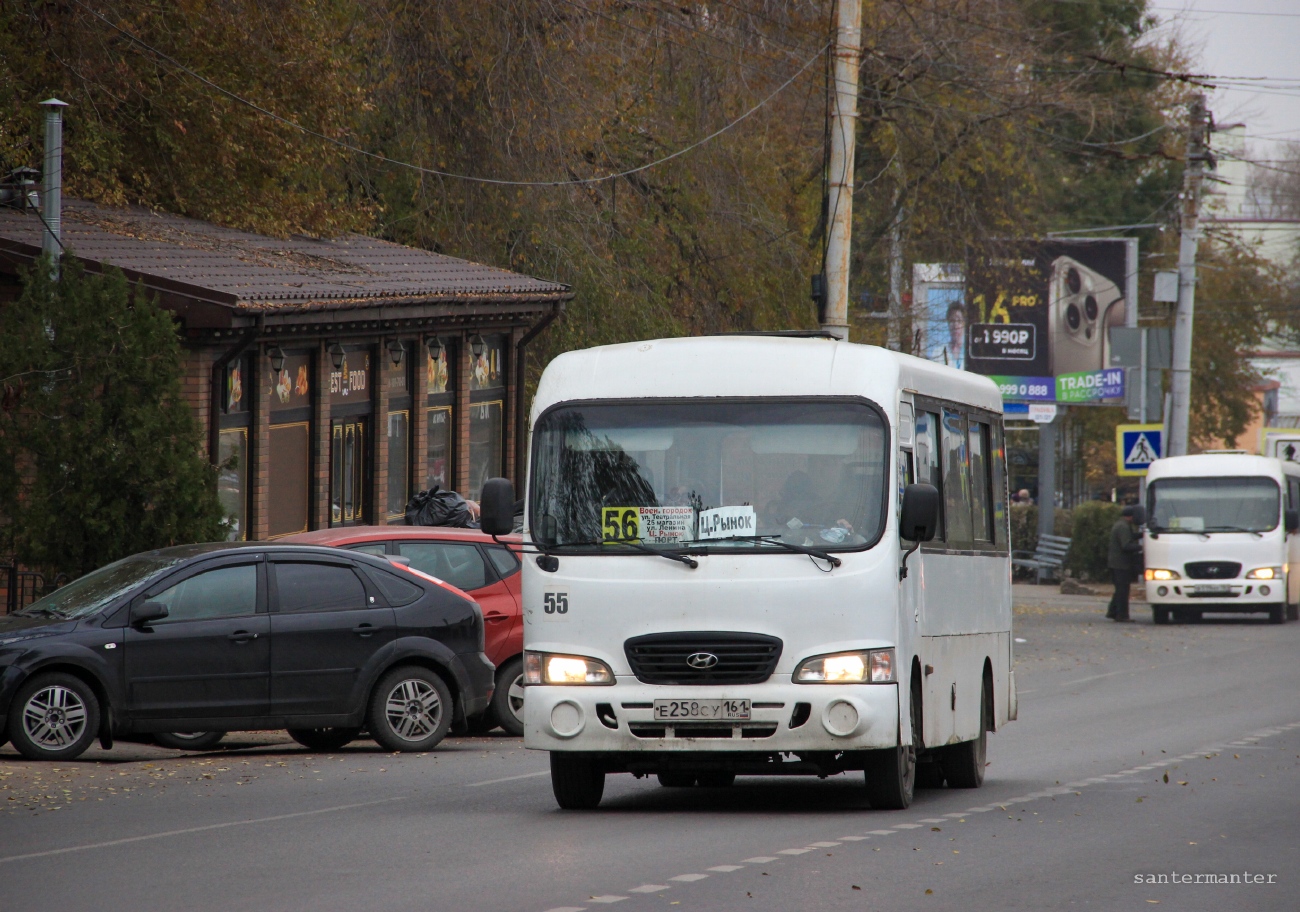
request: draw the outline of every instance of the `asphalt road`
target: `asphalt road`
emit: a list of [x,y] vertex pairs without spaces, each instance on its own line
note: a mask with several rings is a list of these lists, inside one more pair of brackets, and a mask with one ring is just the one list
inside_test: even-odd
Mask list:
[[1021,719],[990,738],[988,778],[980,791],[922,790],[908,812],[867,810],[858,778],[741,780],[731,790],[669,789],[627,776],[611,777],[601,809],[591,813],[560,813],[550,794],[546,758],[505,737],[451,739],[429,755],[392,755],[364,741],[332,754],[310,755],[279,734],[233,735],[228,749],[196,755],[132,745],[88,753],[76,763],[36,765],[0,748],[0,910],[502,910],[771,910],[1039,910],[1051,908],[1300,909],[1300,661],[1300,625],[1237,619],[1157,628],[1138,604],[1136,625],[1116,625],[1101,619],[1102,601],[1019,586],[1015,627]]

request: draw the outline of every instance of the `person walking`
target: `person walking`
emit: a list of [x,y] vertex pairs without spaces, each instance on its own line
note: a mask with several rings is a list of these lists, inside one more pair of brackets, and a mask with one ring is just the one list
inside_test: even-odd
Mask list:
[[1122,516],[1112,527],[1108,551],[1108,564],[1114,585],[1114,593],[1108,606],[1106,617],[1118,622],[1131,622],[1129,610],[1130,587],[1142,565],[1143,542],[1137,530],[1145,521],[1144,509],[1140,506],[1130,505],[1123,508]]

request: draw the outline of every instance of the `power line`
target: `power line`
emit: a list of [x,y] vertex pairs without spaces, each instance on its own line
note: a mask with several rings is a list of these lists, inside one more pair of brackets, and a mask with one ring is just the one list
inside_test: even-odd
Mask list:
[[666,156],[637,167],[599,177],[541,181],[520,181],[480,177],[433,169],[390,158],[318,132],[277,114],[215,83],[117,25],[80,0],[73,0],[76,4],[136,44],[222,95],[284,125],[353,153],[396,167],[444,178],[491,185],[526,187],[552,187],[596,184],[625,177],[651,169],[688,153],[734,128],[762,108],[803,74],[829,48],[829,42],[816,51],[798,70],[772,92],[748,110],[721,128],[693,143]]

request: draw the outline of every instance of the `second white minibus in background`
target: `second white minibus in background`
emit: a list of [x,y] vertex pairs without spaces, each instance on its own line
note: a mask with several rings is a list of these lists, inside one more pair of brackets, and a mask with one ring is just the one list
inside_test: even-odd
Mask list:
[[1273,624],[1296,619],[1300,593],[1300,536],[1295,534],[1300,524],[1300,466],[1281,460],[1245,454],[1202,454],[1161,459],[1151,464],[1147,480],[1147,521],[1144,545],[1146,594],[1156,623],[1199,620],[1203,613],[1266,613]]
[[[826,338],[741,335],[645,341],[565,353],[547,366],[534,399],[525,524],[525,545],[537,551],[524,561],[525,747],[550,751],[552,786],[561,808],[591,808],[600,803],[607,774],[650,775],[667,787],[727,787],[738,776],[865,774],[865,798],[876,808],[906,808],[916,786],[978,787],[984,779],[987,734],[1015,717],[1010,574],[1001,397],[989,379],[890,351]],[[514,502],[508,481],[493,479],[483,489],[483,529],[508,531]]]

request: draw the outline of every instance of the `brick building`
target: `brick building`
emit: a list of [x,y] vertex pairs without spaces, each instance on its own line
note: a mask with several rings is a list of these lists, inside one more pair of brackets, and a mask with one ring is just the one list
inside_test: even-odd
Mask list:
[[[175,315],[186,354],[185,396],[206,429],[208,456],[223,466],[219,491],[243,538],[259,540],[334,525],[400,522],[409,494],[436,484],[476,498],[484,479],[501,474],[521,482],[526,415],[520,378],[527,344],[558,315],[572,295],[568,286],[355,234],[328,241],[297,236],[280,240],[170,215],[66,200],[61,220],[64,248],[93,272],[115,265]],[[34,212],[0,207],[0,305],[19,294],[18,269],[33,262],[41,250],[41,220]]]

